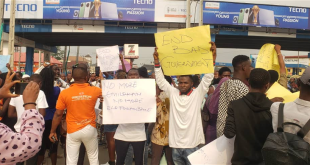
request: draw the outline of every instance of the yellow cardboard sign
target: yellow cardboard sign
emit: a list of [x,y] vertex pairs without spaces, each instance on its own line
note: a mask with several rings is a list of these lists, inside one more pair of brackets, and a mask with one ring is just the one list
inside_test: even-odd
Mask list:
[[287,96],[291,94],[292,94],[289,90],[282,86],[277,82],[275,82],[269,89],[266,93],[267,97],[270,99],[277,97],[281,97],[284,98],[282,97]]
[[262,68],[266,70],[274,70],[278,72],[280,76],[280,68],[277,54],[274,48],[276,46],[272,44],[264,44],[261,48],[258,55],[256,62],[256,68]]
[[209,42],[211,41],[210,30],[210,26],[209,25],[205,26],[202,26],[191,28],[170,31],[166,32],[156,33],[155,36],[156,45],[158,49],[159,59],[165,75],[184,75],[193,74],[212,73],[214,72],[212,51],[211,53],[210,49],[211,45]]
[[298,98],[299,98],[300,92],[296,92],[294,93],[290,93],[292,94],[283,97],[284,101],[284,103],[292,102]]

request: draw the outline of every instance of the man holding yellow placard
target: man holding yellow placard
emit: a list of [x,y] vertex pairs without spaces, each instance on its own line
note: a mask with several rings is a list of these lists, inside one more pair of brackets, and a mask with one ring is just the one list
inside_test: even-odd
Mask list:
[[[179,67],[168,67],[163,56],[167,55],[166,49],[161,46],[158,51],[156,47],[153,57],[154,55],[155,70],[156,82],[160,89],[164,91],[170,99],[170,109],[169,132],[169,145],[172,149],[172,156],[175,164],[190,164],[187,156],[199,149],[198,145],[206,143],[204,137],[201,116],[201,104],[214,76],[213,69],[207,67],[209,66],[213,66],[212,62],[216,60],[216,51],[214,42],[212,45],[205,41],[202,41],[198,44],[203,48],[205,52],[211,52],[211,56],[209,53],[205,54],[198,51],[194,51],[198,57],[192,57],[195,56],[185,57],[189,60],[198,59],[209,59],[208,66],[201,66],[204,70],[199,71],[202,73],[206,73],[202,79],[199,85],[196,89],[193,89],[193,80],[192,75],[184,75],[185,73],[192,74],[199,67],[195,66],[196,69],[192,69],[188,68],[186,72],[182,70],[188,66],[183,65]],[[170,85],[165,79],[158,60],[161,59],[161,64],[166,74],[178,74],[184,76],[180,76],[178,89]],[[192,40],[205,36],[204,32],[201,34],[191,35]],[[188,43],[183,45],[181,48],[196,47]],[[180,73],[175,69],[177,68],[182,71]],[[212,60],[212,52],[214,57]],[[196,28],[192,28],[193,31]]]

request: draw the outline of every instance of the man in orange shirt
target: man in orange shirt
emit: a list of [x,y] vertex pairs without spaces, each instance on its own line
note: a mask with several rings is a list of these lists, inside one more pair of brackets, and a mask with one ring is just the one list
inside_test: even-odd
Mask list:
[[67,155],[67,165],[76,165],[78,160],[79,154],[79,149],[82,141],[86,148],[90,164],[93,165],[99,165],[98,154],[98,146],[96,124],[96,116],[94,107],[98,98],[102,98],[102,92],[100,88],[92,86],[88,83],[87,70],[83,68],[79,67],[74,70],[73,77],[75,81],[69,88],[62,91],[59,96],[56,107],[56,111],[53,118],[52,127],[51,132],[49,137],[52,142],[57,141],[56,127],[60,124],[64,109],[67,109],[67,114],[66,118],[67,124],[67,137],[66,141]]

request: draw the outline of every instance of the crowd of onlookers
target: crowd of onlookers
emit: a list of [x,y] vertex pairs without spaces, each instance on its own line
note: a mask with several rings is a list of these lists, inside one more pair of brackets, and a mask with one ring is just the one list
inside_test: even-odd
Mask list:
[[[19,72],[13,73],[8,65],[9,72],[0,74],[0,114],[1,120],[0,127],[2,144],[0,148],[0,160],[2,164],[32,164],[41,165],[44,161],[44,156],[47,151],[53,165],[57,165],[57,154],[59,142],[62,144],[67,164],[83,164],[85,155],[87,153],[90,164],[99,165],[98,145],[103,142],[101,136],[104,134],[108,149],[109,159],[108,164],[129,165],[134,161],[136,165],[147,164],[147,160],[150,156],[152,165],[159,165],[163,160],[167,164],[190,164],[187,157],[203,146],[224,135],[228,138],[235,138],[233,156],[231,160],[231,164],[271,164],[263,158],[262,149],[269,135],[278,131],[278,119],[283,118],[285,132],[296,134],[307,122],[310,118],[310,68],[306,69],[302,76],[298,78],[287,79],[285,66],[281,52],[281,46],[276,45],[275,49],[278,56],[280,68],[279,72],[274,70],[254,69],[249,57],[244,55],[237,55],[232,59],[233,73],[229,67],[223,67],[213,73],[198,75],[165,76],[159,61],[160,54],[157,53],[157,47],[153,55],[155,67],[150,75],[145,67],[137,68],[131,68],[127,73],[124,64],[122,69],[97,75],[89,72],[89,67],[84,63],[76,65],[72,71],[67,73],[61,73],[57,65],[44,65],[31,75],[23,75]],[[106,79],[139,79],[141,78],[152,78],[156,80],[156,99],[157,107],[155,123],[142,123],[111,125],[101,125],[103,96],[100,81]],[[299,97],[292,103],[280,104],[285,100],[281,97],[271,98],[266,97],[267,90],[277,83],[292,92],[300,91]],[[17,95],[15,83],[28,83],[23,93]],[[214,63],[217,55],[215,43],[211,42],[211,47]],[[306,130],[303,140],[310,144],[310,134]],[[281,105],[284,116],[280,113]],[[120,54],[120,59],[124,58]]]

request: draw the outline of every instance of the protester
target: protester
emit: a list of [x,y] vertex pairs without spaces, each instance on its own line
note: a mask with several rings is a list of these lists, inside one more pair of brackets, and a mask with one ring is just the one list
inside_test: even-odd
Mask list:
[[138,67],[139,74],[141,78],[149,78],[149,76],[146,68],[144,67],[140,67],[139,69]]
[[[117,157],[116,164],[119,165],[123,165],[125,162],[126,155],[130,144],[131,145],[132,145],[134,152],[135,164],[138,165],[143,165],[144,163],[144,157],[143,157],[145,145],[146,137],[145,127],[144,123],[135,123],[131,124],[119,124],[116,130],[114,138],[115,140],[115,144]],[[139,71],[133,68],[128,71],[127,79],[138,79],[140,78]]]
[[[187,156],[199,149],[197,145],[205,143],[203,132],[201,116],[201,104],[203,100],[205,95],[208,91],[209,87],[214,76],[213,74],[205,74],[197,88],[193,90],[193,80],[191,75],[184,75],[180,76],[178,89],[170,85],[165,79],[159,63],[159,55],[155,47],[154,58],[155,68],[156,82],[160,89],[166,93],[170,99],[170,109],[169,132],[169,145],[172,149],[172,154],[173,160],[175,164],[190,164]],[[216,61],[216,50],[212,49],[214,43],[210,43],[212,44],[211,50],[213,53],[213,60]]]
[[45,122],[45,130],[43,134],[42,145],[40,152],[38,153],[37,164],[37,165],[41,165],[44,160],[45,150],[49,150],[50,157],[52,162],[52,165],[56,165],[57,163],[57,157],[58,143],[54,143],[50,142],[49,138],[49,134],[51,130],[53,117],[56,110],[55,108],[57,100],[61,90],[60,88],[56,86],[54,88],[54,84],[55,76],[57,76],[57,72],[56,74],[52,69],[47,67],[48,68],[44,68],[40,73],[41,78],[42,76],[42,86],[41,88],[45,95],[48,104],[48,108],[46,108],[46,113],[44,118]]
[[[306,124],[310,117],[310,68],[307,68],[304,72],[303,74],[298,81],[299,81],[300,87],[300,91],[299,98],[292,102],[288,103],[285,104],[283,112],[284,116],[284,123],[288,122],[297,124],[298,125],[302,127]],[[271,105],[272,123],[274,132],[277,132],[278,122],[278,116],[279,104],[281,103],[275,103]],[[284,131],[287,132],[295,134],[301,129],[297,126],[293,125],[284,125]],[[305,135],[304,140],[307,141],[310,145],[310,134],[309,132]]]
[[22,77],[22,82],[28,83],[30,80],[30,76],[28,74],[24,74]]
[[219,70],[218,74],[219,72],[219,78],[221,79],[226,77],[227,78],[231,78],[231,70],[227,67],[223,67]]
[[297,84],[296,79],[292,77],[291,79],[290,77],[290,81],[288,83],[288,89],[293,93],[300,91],[299,90],[299,88]]
[[199,86],[200,82],[200,80],[198,76],[196,75],[191,76],[193,77],[193,87],[196,88]]
[[66,76],[63,72],[61,75],[60,73],[60,78],[64,81],[66,81]]
[[217,127],[217,137],[219,137],[223,135],[223,133],[226,121],[228,106],[230,102],[241,98],[245,96],[249,91],[248,79],[250,75],[252,68],[250,60],[251,59],[247,56],[243,55],[239,55],[235,57],[234,57],[232,61],[232,64],[234,68],[234,73],[233,78],[223,83],[220,87],[220,93],[218,109],[218,115],[216,127]]
[[[44,122],[43,118],[36,109],[35,100],[36,102],[39,92],[39,86],[34,82],[30,82],[25,89],[23,93],[23,99],[25,111],[22,115],[22,119],[21,132],[17,133],[14,132],[1,122],[0,125],[0,132],[2,143],[0,149],[0,160],[1,164],[13,164],[18,162],[22,162],[28,159],[33,156],[38,152],[41,145],[42,134],[44,130]],[[0,99],[14,97],[18,96],[10,93],[10,88],[17,82],[11,82],[15,74],[11,75],[11,71],[9,71],[6,78],[5,83],[0,89]]]
[[284,61],[281,51],[281,46],[276,44],[274,49],[276,50],[278,57],[279,64],[280,68],[280,79],[279,76],[278,72],[274,70],[270,70],[268,71],[271,77],[270,86],[271,86],[276,82],[278,81],[279,84],[286,88],[287,88],[287,84],[288,82],[286,76],[286,70]]
[[217,120],[218,114],[220,92],[220,88],[222,84],[228,80],[230,79],[228,78],[222,78],[211,96],[207,96],[210,101],[207,100],[205,105],[203,109],[204,113],[208,114],[209,118],[205,131],[205,138],[206,142],[205,143],[207,144],[211,142],[217,138],[216,127]]
[[[161,160],[163,151],[164,151],[167,162],[168,165],[172,165],[174,164],[172,158],[172,150],[169,146],[169,123],[170,103],[169,98],[166,94],[165,92],[161,91],[157,85],[156,84],[157,104],[157,109],[156,122],[151,134],[152,148],[152,159],[151,164],[154,165],[159,165]],[[166,79],[169,83],[170,84],[172,83],[172,79],[169,77],[170,78]]]
[[[21,131],[20,128],[22,119],[21,117],[24,111],[23,103],[24,105],[23,99],[23,95],[19,95],[18,97],[12,98],[11,97],[8,113],[8,117],[13,118],[17,117],[17,121],[15,125],[14,126],[16,132],[20,132]],[[38,97],[35,103],[36,103],[36,108],[42,116],[45,116],[45,108],[48,108],[48,106],[44,92],[41,90],[40,89]],[[29,80],[34,82],[38,84],[40,88],[42,85],[42,78],[40,75],[36,74],[35,74],[31,76]]]
[[68,72],[66,80],[67,84],[71,84],[70,83],[72,79],[72,74],[69,72]]
[[251,71],[250,78],[249,77],[250,90],[248,94],[242,98],[234,101],[230,102],[227,113],[226,126],[225,124],[224,134],[227,138],[231,138],[235,137],[234,146],[234,153],[231,162],[233,165],[238,164],[247,165],[259,164],[263,164],[263,158],[261,152],[261,150],[266,140],[268,135],[273,132],[272,123],[272,119],[270,109],[272,102],[267,98],[265,94],[269,88],[270,75],[266,70],[258,68]]
[[[63,115],[63,110],[67,108],[67,137],[66,141],[67,157],[67,164],[77,164],[81,142],[85,144],[90,164],[95,165],[99,165],[98,154],[98,145],[96,125],[96,116],[94,108],[97,100],[97,98],[101,98],[101,92],[100,88],[94,87],[88,84],[88,76],[87,70],[81,67],[74,68],[73,77],[75,82],[67,89],[61,92],[58,99],[56,107],[56,111],[54,116],[53,121],[51,132],[49,136],[50,140],[55,143],[58,139],[57,135],[56,130],[60,122]],[[82,107],[83,111],[80,111]]]

